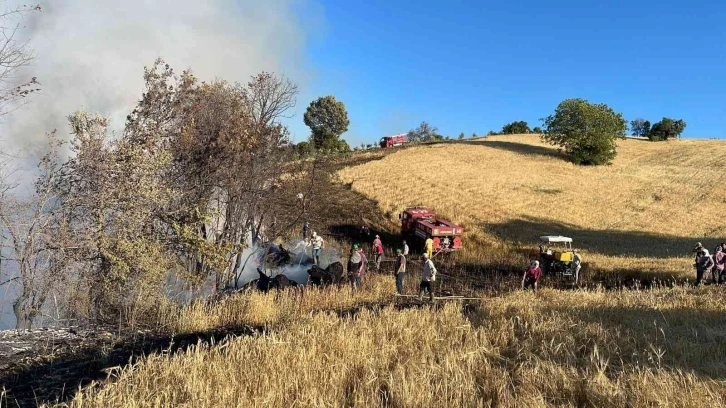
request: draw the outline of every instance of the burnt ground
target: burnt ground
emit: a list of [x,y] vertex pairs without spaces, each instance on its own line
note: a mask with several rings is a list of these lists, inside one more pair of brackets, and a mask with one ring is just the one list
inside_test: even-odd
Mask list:
[[[0,405],[23,407],[70,400],[80,386],[106,379],[108,370],[134,362],[139,358],[152,353],[173,353],[185,350],[201,341],[218,344],[232,337],[256,335],[265,331],[262,327],[219,327],[211,331],[177,335],[161,332],[119,332],[118,328],[98,327],[35,330],[23,333],[11,331],[0,332],[0,384],[5,390]],[[381,214],[377,203],[352,190],[350,186],[333,182],[330,176],[340,168],[380,159],[405,147],[338,157],[321,164],[308,186],[286,186],[289,202],[282,206],[290,209],[285,216],[278,216],[278,223],[291,229],[290,236],[300,236],[301,225],[306,221],[326,239],[346,252],[352,243],[359,243],[370,253],[372,238],[378,233],[387,249],[399,247],[401,239],[398,228],[387,221],[389,214]],[[518,288],[521,280],[521,271],[509,265],[474,265],[457,263],[453,257],[437,256],[436,260],[440,278],[437,282],[437,295],[470,295],[475,291],[481,295],[493,295]],[[609,281],[602,281],[590,276],[587,286],[599,284],[610,289],[651,287],[655,285],[671,286],[683,283],[644,281],[635,277],[613,278]],[[390,304],[399,309],[419,307],[428,303],[413,298],[395,298]],[[356,315],[364,308],[378,310],[387,305],[375,304],[363,304],[350,309],[333,311],[341,316],[351,317]],[[420,264],[417,255],[412,255],[408,268],[409,279],[417,279],[420,272]],[[301,210],[292,204],[298,191],[306,191],[306,204]],[[380,273],[391,273],[393,269],[393,257],[388,255]],[[564,289],[573,288],[566,283],[546,279],[544,284]],[[361,236],[359,228],[366,224],[370,229],[370,236]],[[464,301],[464,308],[472,307]],[[417,248],[410,246],[416,254]]]

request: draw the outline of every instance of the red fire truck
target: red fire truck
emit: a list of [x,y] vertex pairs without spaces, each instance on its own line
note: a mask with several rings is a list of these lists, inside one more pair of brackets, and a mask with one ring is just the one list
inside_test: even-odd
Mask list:
[[388,148],[396,146],[400,146],[407,143],[407,137],[405,133],[381,138],[380,143],[380,148]]
[[422,240],[433,238],[434,251],[450,251],[462,249],[461,235],[463,234],[463,228],[449,221],[436,218],[436,214],[432,211],[423,207],[411,207],[404,210],[399,216],[401,220],[401,230],[404,235],[414,236]]

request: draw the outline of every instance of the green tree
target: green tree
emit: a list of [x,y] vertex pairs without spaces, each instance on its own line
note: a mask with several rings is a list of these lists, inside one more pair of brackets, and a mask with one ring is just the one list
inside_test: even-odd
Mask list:
[[542,134],[543,133],[542,128],[539,127],[539,126],[532,128],[532,133],[538,134]]
[[465,135],[462,131],[458,137],[459,140],[461,140],[465,139]]
[[678,138],[686,128],[686,122],[682,120],[676,120],[665,117],[659,122],[655,123],[647,134],[648,138],[652,141],[662,141],[671,138]]
[[473,138],[477,138],[478,137],[476,133],[474,132],[471,137]]
[[304,122],[311,130],[311,141],[315,148],[321,150],[337,150],[341,146],[339,136],[346,132],[350,123],[345,105],[341,102],[336,100],[334,96],[329,95],[320,98],[310,103],[304,115]]
[[630,124],[633,135],[643,137],[649,135],[651,127],[651,123],[647,120],[640,118],[631,121]]
[[437,133],[438,129],[425,121],[422,121],[418,127],[409,131],[407,135],[408,142],[424,142],[443,139],[443,137]]
[[565,151],[576,164],[596,165],[609,163],[616,155],[616,139],[624,137],[627,128],[626,122],[621,113],[616,112],[605,104],[592,104],[585,99],[565,99],[557,107],[554,113],[543,120],[545,129],[542,139],[551,144],[557,145]]
[[505,125],[502,129],[501,134],[521,134],[532,133],[526,121],[516,121]]

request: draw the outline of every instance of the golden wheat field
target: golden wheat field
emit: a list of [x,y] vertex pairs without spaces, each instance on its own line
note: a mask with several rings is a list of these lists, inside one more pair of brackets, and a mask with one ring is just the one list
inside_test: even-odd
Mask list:
[[[389,274],[367,274],[362,292],[352,293],[348,287],[313,288],[269,294],[246,293],[180,308],[170,304],[159,308],[157,325],[173,333],[200,333],[222,327],[256,327],[264,330],[213,344],[202,343],[183,352],[152,354],[140,362],[113,370],[108,381],[84,388],[62,407],[547,407],[726,407],[726,293],[722,286],[681,287],[640,290],[560,290],[544,287],[537,293],[517,291],[483,295],[482,299],[418,302],[394,297],[394,278]],[[490,262],[525,262],[541,234],[571,235],[593,268],[604,272],[623,271],[683,277],[692,276],[690,250],[696,240],[710,246],[726,237],[722,220],[726,197],[717,187],[726,181],[716,164],[726,155],[726,143],[707,141],[646,142],[631,140],[621,141],[618,157],[610,167],[578,167],[567,162],[553,149],[531,136],[507,136],[475,141],[407,148],[338,173],[339,178],[357,191],[377,201],[389,227],[397,225],[396,213],[408,205],[426,205],[467,228],[466,248],[458,257],[483,266]],[[413,267],[406,279],[406,293],[414,293],[419,279]]]
[[[726,407],[726,351],[722,346],[726,336],[726,317],[723,313],[724,293],[714,286],[691,289],[663,289],[639,292],[597,292],[544,290],[537,294],[518,292],[477,302],[463,309],[458,303],[397,310],[390,306],[347,315],[331,312],[310,312],[311,302],[302,306],[290,296],[249,294],[190,312],[188,318],[200,324],[218,325],[231,322],[256,324],[264,322],[270,330],[263,334],[234,338],[221,344],[203,344],[176,355],[153,355],[138,364],[113,371],[110,383],[85,388],[66,407],[339,407],[451,407],[468,406],[527,407]],[[330,307],[346,305],[356,300],[347,289],[312,290],[312,298]],[[386,285],[392,290],[390,277],[372,275],[368,282],[370,293],[358,295],[370,299]]]
[[338,175],[342,182],[350,184],[353,189],[377,201],[382,211],[390,214],[390,222],[397,222],[397,213],[408,205],[425,205],[467,228],[463,258],[482,264],[503,258],[523,263],[536,251],[537,237],[546,234],[560,234],[573,237],[575,247],[582,250],[584,259],[594,271],[623,271],[655,274],[663,278],[693,276],[690,249],[700,240],[710,250],[719,242],[726,240],[726,190],[726,173],[722,169],[726,151],[726,141],[678,140],[656,143],[639,140],[619,141],[617,158],[609,166],[587,167],[574,165],[561,156],[555,147],[544,144],[534,135],[495,136],[462,143],[433,145],[404,149],[379,160],[341,170]]

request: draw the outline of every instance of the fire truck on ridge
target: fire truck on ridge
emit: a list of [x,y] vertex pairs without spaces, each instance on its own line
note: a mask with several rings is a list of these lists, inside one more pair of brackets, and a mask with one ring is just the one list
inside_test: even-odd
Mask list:
[[389,136],[381,137],[380,144],[380,148],[388,148],[398,146],[402,146],[408,142],[406,133]]

